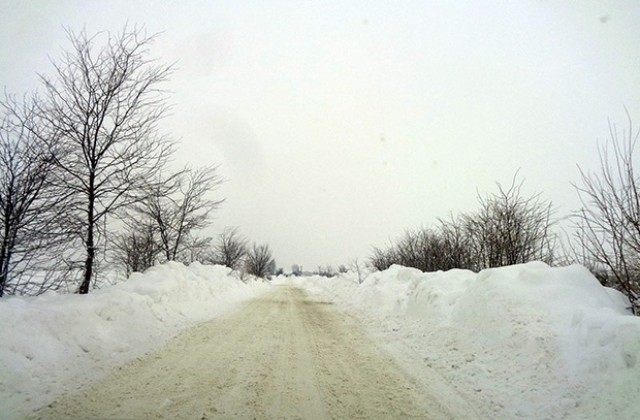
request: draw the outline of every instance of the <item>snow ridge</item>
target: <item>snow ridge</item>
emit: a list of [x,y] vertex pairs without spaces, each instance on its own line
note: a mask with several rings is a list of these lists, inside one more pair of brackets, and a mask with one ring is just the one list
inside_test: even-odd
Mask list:
[[394,266],[385,271],[373,273],[359,286],[355,275],[347,274],[332,278],[311,277],[288,280],[326,299],[330,299],[347,311],[354,313],[381,345],[398,359],[407,371],[416,376],[428,377],[434,370],[467,401],[481,411],[480,417],[511,418],[610,418],[625,419],[640,418],[640,405],[637,400],[640,389],[640,318],[629,314],[624,296],[618,292],[601,286],[586,268],[578,265],[552,268],[541,262],[484,270],[477,274],[467,270],[451,270],[446,272],[424,273],[416,269]]
[[187,267],[179,263],[171,262],[151,268],[144,273],[135,273],[125,282],[85,295],[59,294],[51,293],[36,297],[8,297],[0,300],[0,319],[4,320],[0,333],[0,403],[3,418],[20,418],[37,408],[48,404],[64,393],[80,389],[87,383],[103,377],[112,369],[158,348],[182,330],[231,310],[239,303],[262,293],[269,289],[266,283],[253,280],[247,283],[240,281],[227,267],[209,266],[193,263]]

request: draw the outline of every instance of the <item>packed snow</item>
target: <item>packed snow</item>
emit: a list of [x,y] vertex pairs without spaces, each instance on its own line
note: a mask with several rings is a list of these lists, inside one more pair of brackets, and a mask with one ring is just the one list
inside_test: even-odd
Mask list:
[[220,266],[206,266],[195,262],[187,267],[179,263],[168,263],[148,269],[144,274],[135,273],[125,282],[83,295],[49,293],[36,297],[7,297],[0,300],[0,317],[2,324],[0,331],[0,410],[2,418],[21,418],[35,409],[53,401],[62,394],[79,389],[86,384],[101,378],[114,368],[160,347],[182,330],[220,315],[234,308],[239,303],[267,291],[269,286],[261,281],[252,280],[245,283],[235,276],[230,269]]
[[[640,319],[627,310],[628,301],[618,292],[603,286],[582,266],[551,268],[540,262],[474,272],[462,270],[429,273],[398,266],[371,274],[360,285],[355,274],[348,273],[335,277],[281,277],[273,282],[288,283],[304,288],[318,299],[334,301],[334,306],[359,320],[374,341],[445,403],[452,406],[461,401],[476,409],[477,417],[537,419],[541,418],[640,419]],[[0,405],[3,418],[20,418],[63,395],[101,378],[118,366],[156,350],[182,330],[231,310],[239,303],[268,291],[269,285],[258,281],[243,282],[225,267],[169,263],[134,275],[128,281],[82,296],[51,293],[36,297],[8,297],[0,300]]]
[[344,310],[356,316],[381,346],[396,357],[407,371],[428,380],[437,376],[450,384],[458,393],[481,413],[504,419],[521,418],[538,419],[545,418],[638,419],[640,415],[640,319],[627,311],[627,301],[619,292],[604,287],[582,266],[551,268],[543,263],[536,263],[485,270],[479,273],[463,270],[429,273],[399,266],[371,274],[361,285],[354,274],[344,274],[333,278],[315,277],[280,279],[304,288],[319,297],[331,300]]

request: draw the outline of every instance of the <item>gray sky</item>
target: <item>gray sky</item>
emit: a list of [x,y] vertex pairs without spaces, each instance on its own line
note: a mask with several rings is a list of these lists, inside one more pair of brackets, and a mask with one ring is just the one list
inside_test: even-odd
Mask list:
[[476,192],[494,192],[496,181],[507,185],[518,167],[526,180],[525,193],[539,191],[556,205],[561,216],[578,207],[577,197],[570,183],[578,180],[577,163],[584,168],[597,168],[597,141],[608,138],[607,119],[625,125],[624,105],[640,125],[640,2],[636,1],[265,1],[2,1],[0,17],[0,84],[12,93],[21,93],[37,87],[36,71],[51,74],[50,58],[56,59],[67,46],[63,26],[92,33],[103,30],[118,31],[126,24],[144,24],[149,32],[165,31],[150,53],[154,57],[179,64],[169,86],[173,113],[162,126],[182,141],[175,161],[199,166],[218,162],[227,181],[218,193],[226,199],[210,232],[217,233],[225,226],[238,226],[249,239],[270,244],[279,265],[288,270],[295,262],[311,270],[320,264],[337,264],[368,256],[371,245],[383,245],[407,228],[431,224],[436,218],[476,208]]

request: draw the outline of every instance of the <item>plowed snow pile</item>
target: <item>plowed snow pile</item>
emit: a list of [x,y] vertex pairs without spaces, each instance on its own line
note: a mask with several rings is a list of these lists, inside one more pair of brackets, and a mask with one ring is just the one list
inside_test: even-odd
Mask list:
[[358,317],[372,335],[414,376],[427,380],[434,370],[472,405],[497,418],[545,418],[640,419],[640,319],[627,312],[625,298],[615,290],[602,287],[586,269],[580,266],[551,268],[541,262],[529,264],[485,270],[477,274],[462,270],[428,273],[398,266],[372,274],[359,286],[355,276],[347,274],[332,278],[304,277],[278,280],[293,283],[324,299],[329,299]]
[[0,300],[0,406],[0,418],[19,418],[69,392],[78,389],[88,382],[102,378],[115,367],[160,347],[180,331],[228,311],[238,304],[268,290],[268,285],[261,282],[244,283],[232,275],[229,269],[219,266],[206,266],[194,263],[187,267],[178,263],[170,263],[148,269],[144,274],[135,273],[125,282],[85,295],[61,295],[53,293],[31,298],[9,297]]

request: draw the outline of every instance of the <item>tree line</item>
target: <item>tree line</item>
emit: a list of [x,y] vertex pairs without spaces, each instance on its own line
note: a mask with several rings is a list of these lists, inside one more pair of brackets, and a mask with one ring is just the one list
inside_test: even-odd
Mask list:
[[[124,28],[121,32],[92,35],[66,30],[71,47],[53,65],[53,76],[39,74],[40,91],[20,97],[6,93],[0,104],[0,297],[5,293],[38,294],[50,289],[65,289],[84,294],[97,284],[104,262],[116,260],[127,274],[145,269],[157,261],[192,261],[207,259],[236,267],[238,260],[212,245],[212,238],[201,238],[196,233],[211,223],[211,214],[223,201],[208,198],[221,182],[216,166],[166,171],[177,144],[159,129],[159,122],[166,114],[168,107],[162,86],[173,73],[174,67],[149,58],[149,50],[156,37],[139,28]],[[220,242],[233,241],[248,273],[265,276],[274,263],[268,245],[254,245],[249,248],[234,230],[222,234]]]
[[521,193],[522,183],[515,176],[512,183],[507,190],[498,184],[498,192],[478,199],[480,207],[476,212],[465,213],[445,219],[439,219],[435,226],[405,231],[403,236],[386,248],[374,247],[369,260],[370,265],[378,270],[383,270],[394,264],[417,268],[423,271],[447,270],[457,268],[478,271],[487,268],[516,264],[536,260],[553,263],[556,238],[550,229],[552,222],[552,204],[541,199],[539,193],[525,199]]
[[483,269],[541,260],[551,265],[581,264],[590,269],[602,284],[619,290],[629,299],[631,311],[640,314],[640,180],[633,167],[640,130],[634,128],[631,117],[627,111],[627,124],[624,130],[609,122],[609,139],[597,148],[601,166],[595,171],[586,171],[579,167],[581,182],[574,185],[582,204],[581,208],[567,216],[571,223],[568,233],[561,235],[557,232],[551,202],[541,199],[540,193],[525,197],[522,193],[523,181],[517,181],[517,173],[508,189],[498,185],[498,192],[479,198],[479,210],[439,220],[433,226],[410,230],[386,247],[374,247],[368,261],[372,269],[383,270],[394,264],[430,271],[447,270],[457,268],[478,271]]
[[[53,75],[39,74],[41,90],[21,97],[6,93],[0,102],[0,294],[38,294],[53,288],[84,293],[98,285],[106,263],[116,261],[127,275],[163,261],[199,261],[222,264],[246,273],[264,277],[277,270],[268,245],[250,244],[236,229],[227,229],[216,239],[198,234],[211,223],[211,215],[223,201],[209,198],[221,182],[217,166],[166,171],[177,144],[158,127],[168,108],[162,86],[174,72],[174,66],[149,58],[149,50],[156,37],[138,28],[124,28],[119,34],[66,31],[71,47],[53,65]],[[478,199],[480,207],[476,211],[438,220],[435,225],[406,231],[404,235],[386,248],[374,248],[368,263],[379,270],[396,263],[428,271],[462,268],[474,270],[539,260],[552,264],[578,262],[590,268],[603,284],[619,289],[628,297],[634,309],[638,311],[640,292],[640,192],[633,162],[639,134],[627,112],[628,124],[623,130],[610,123],[610,139],[599,147],[600,168],[595,172],[580,170],[581,183],[575,185],[583,206],[571,215],[573,230],[561,242],[553,230],[552,205],[537,194],[525,198],[516,175],[508,189],[498,185],[498,192]],[[336,272],[330,266],[317,268],[325,276]]]

